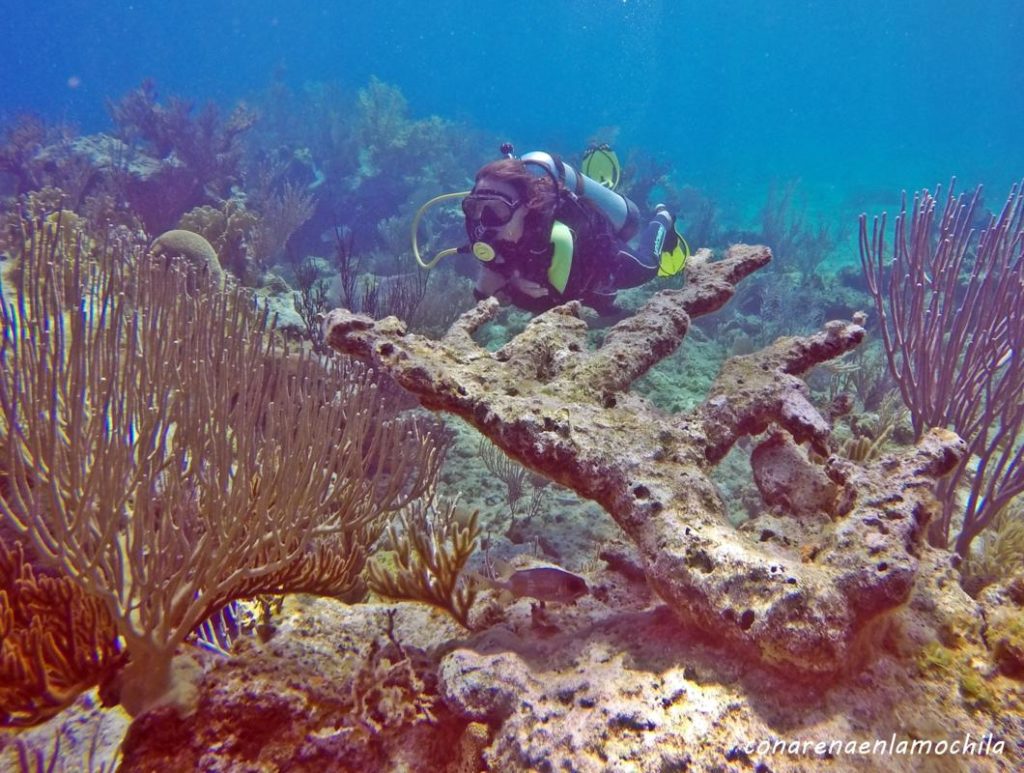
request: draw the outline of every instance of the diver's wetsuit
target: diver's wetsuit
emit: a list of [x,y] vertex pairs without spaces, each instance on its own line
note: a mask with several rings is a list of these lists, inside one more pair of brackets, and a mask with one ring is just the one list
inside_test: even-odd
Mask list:
[[614,300],[618,290],[640,286],[657,275],[660,257],[657,240],[663,225],[657,221],[650,222],[637,239],[638,249],[634,250],[615,235],[607,218],[598,208],[584,200],[574,200],[560,206],[552,219],[566,224],[572,232],[573,245],[571,270],[564,290],[560,293],[547,278],[555,247],[551,240],[552,222],[527,222],[526,236],[515,246],[504,246],[493,261],[481,265],[481,275],[474,292],[478,300],[493,295],[528,311],[541,312],[576,298],[602,314],[615,313]]

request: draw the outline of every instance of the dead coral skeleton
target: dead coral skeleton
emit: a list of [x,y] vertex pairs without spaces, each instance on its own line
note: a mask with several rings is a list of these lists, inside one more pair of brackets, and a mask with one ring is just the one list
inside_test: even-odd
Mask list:
[[[869,621],[907,600],[917,571],[916,549],[932,508],[931,485],[960,459],[964,445],[953,433],[936,431],[923,438],[917,448],[866,467],[831,456],[824,471],[840,489],[838,515],[827,546],[807,564],[796,554],[750,540],[732,527],[708,472],[740,438],[759,434],[774,425],[826,455],[830,427],[810,402],[800,374],[859,345],[865,332],[858,323],[832,322],[815,335],[781,339],[764,350],[727,361],[706,400],[689,413],[667,415],[627,390],[633,382],[680,345],[693,318],[719,310],[732,296],[739,281],[771,261],[767,248],[737,245],[720,261],[695,269],[686,288],[658,292],[634,315],[610,328],[599,348],[590,349],[579,303],[571,302],[534,318],[524,331],[495,353],[481,348],[471,335],[498,312],[497,302],[490,298],[464,314],[438,342],[410,334],[400,319],[375,320],[340,309],[331,312],[324,323],[328,344],[385,370],[427,408],[459,414],[514,459],[604,506],[638,548],[650,584],[680,618],[727,644],[735,655],[764,663],[795,676],[834,674],[849,666],[859,633]],[[538,378],[536,363],[543,352],[554,353],[543,379]]]

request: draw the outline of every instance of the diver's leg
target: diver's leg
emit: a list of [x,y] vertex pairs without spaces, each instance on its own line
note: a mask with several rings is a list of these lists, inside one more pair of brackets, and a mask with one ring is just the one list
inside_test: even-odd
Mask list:
[[613,258],[610,268],[611,280],[615,289],[632,288],[643,284],[655,277],[658,269],[658,259],[656,255],[651,262],[644,260],[629,252],[620,249]]
[[660,262],[662,253],[673,251],[678,243],[678,236],[675,230],[675,219],[664,205],[660,204],[655,207],[655,215],[642,232],[638,241],[639,246],[638,253],[644,262],[648,262],[657,267]]

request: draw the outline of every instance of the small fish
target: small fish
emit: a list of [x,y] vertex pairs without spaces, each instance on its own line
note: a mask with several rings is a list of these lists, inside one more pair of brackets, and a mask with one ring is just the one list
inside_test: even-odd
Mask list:
[[227,604],[200,624],[194,632],[194,642],[197,647],[224,657],[229,657],[232,646],[241,632],[240,616],[242,602],[236,600]]
[[507,591],[517,598],[530,597],[544,602],[573,603],[581,597],[589,593],[589,589],[583,577],[553,566],[542,566],[514,571],[507,579],[489,581],[493,586]]

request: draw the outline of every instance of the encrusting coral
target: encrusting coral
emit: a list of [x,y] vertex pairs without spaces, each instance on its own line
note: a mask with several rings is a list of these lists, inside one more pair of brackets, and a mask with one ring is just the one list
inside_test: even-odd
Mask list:
[[721,260],[692,271],[686,288],[656,293],[636,314],[610,328],[601,346],[589,351],[580,305],[572,302],[535,318],[523,332],[495,353],[476,345],[471,334],[498,312],[496,300],[483,301],[460,318],[439,342],[409,334],[396,317],[378,321],[338,308],[324,320],[327,344],[382,368],[427,408],[451,412],[466,419],[511,457],[602,505],[636,544],[651,585],[680,618],[730,646],[733,651],[798,677],[833,674],[848,668],[860,637],[873,619],[907,600],[917,572],[916,552],[932,508],[931,483],[956,465],[965,448],[953,433],[938,431],[928,434],[916,448],[865,467],[831,456],[824,471],[839,488],[834,524],[810,562],[797,551],[751,541],[728,524],[723,503],[707,474],[741,436],[759,434],[774,425],[826,455],[829,425],[810,402],[800,374],[859,345],[865,333],[859,324],[834,322],[813,336],[780,339],[764,350],[726,362],[707,399],[692,412],[668,416],[627,391],[632,382],[679,346],[693,317],[711,313],[730,300],[737,282],[771,261],[767,248],[737,245]]

